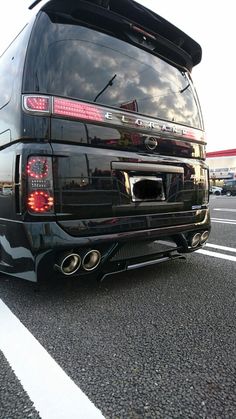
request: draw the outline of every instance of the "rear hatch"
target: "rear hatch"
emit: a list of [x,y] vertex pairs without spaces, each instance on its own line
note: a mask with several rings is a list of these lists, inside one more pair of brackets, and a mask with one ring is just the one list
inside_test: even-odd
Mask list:
[[[57,9],[54,2],[50,2],[39,15],[34,28],[35,34],[28,48],[23,93],[27,95],[36,93],[49,98],[50,106],[50,134],[54,163],[55,211],[59,221],[68,219],[109,221],[115,223],[114,217],[121,217],[125,229],[130,229],[130,221],[125,217],[162,214],[162,225],[199,221],[197,210],[206,208],[208,200],[208,172],[203,160],[205,156],[205,145],[202,118],[197,96],[188,70],[194,63],[194,53],[181,49],[171,41],[150,31],[110,10],[103,13],[109,13],[109,19],[102,17],[101,7],[93,5],[91,11],[86,2],[69,2],[68,8],[59,2],[62,10]],[[133,221],[136,227],[143,225],[139,217]],[[133,2],[127,2],[130,8]]]

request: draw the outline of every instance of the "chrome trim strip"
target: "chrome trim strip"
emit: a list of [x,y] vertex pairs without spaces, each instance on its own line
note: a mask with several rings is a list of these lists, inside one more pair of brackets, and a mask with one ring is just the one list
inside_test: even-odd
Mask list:
[[169,173],[184,173],[184,169],[183,167],[168,165],[153,164],[145,163],[141,163],[121,162],[112,162],[112,169],[116,170],[120,170],[127,171],[127,170],[131,171],[135,171],[152,172],[150,171]]

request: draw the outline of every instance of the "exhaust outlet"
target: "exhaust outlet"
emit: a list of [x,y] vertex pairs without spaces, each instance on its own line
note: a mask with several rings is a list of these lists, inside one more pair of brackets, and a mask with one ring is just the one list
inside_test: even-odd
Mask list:
[[191,248],[195,248],[200,244],[201,240],[201,233],[196,233],[191,237],[190,242],[190,246]]
[[78,254],[74,253],[68,253],[70,254],[65,254],[61,256],[62,257],[58,259],[57,263],[55,263],[54,268],[59,271],[64,275],[68,275],[67,276],[74,274],[79,268],[81,264],[81,258]]
[[85,254],[85,255],[83,258],[82,263],[82,267],[87,271],[91,271],[95,269],[99,264],[101,260],[101,255],[99,251],[97,250],[92,250]]
[[203,244],[208,240],[209,236],[209,230],[208,232],[207,230],[203,232],[201,236],[201,244]]

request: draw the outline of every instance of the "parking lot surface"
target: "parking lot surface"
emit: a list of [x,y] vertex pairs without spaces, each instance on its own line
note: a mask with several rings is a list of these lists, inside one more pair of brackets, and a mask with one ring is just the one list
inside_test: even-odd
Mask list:
[[[59,282],[49,279],[40,290],[33,284],[5,276],[0,276],[0,298],[3,303],[57,364],[94,406],[94,412],[108,418],[236,418],[235,327],[236,254],[236,197],[212,196],[210,200],[212,223],[212,230],[208,245],[202,251],[187,255],[186,260],[178,260],[110,277],[103,282],[80,280],[64,280]],[[7,359],[7,353],[0,352],[0,419],[46,418],[29,392],[25,390],[23,382]],[[72,406],[70,416],[64,419],[83,418],[83,414]],[[15,351],[20,351],[24,342],[15,341]],[[57,392],[53,397],[51,411],[56,410]],[[4,347],[5,336],[1,335],[0,344]],[[65,398],[70,398],[70,394],[65,394]]]

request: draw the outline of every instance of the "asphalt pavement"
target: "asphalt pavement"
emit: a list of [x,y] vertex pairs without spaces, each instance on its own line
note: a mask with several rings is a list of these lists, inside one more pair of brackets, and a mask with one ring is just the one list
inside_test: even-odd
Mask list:
[[[224,419],[236,417],[236,376],[235,371],[236,349],[235,316],[236,266],[236,197],[212,197],[210,201],[212,220],[212,230],[208,246],[203,247],[206,253],[194,253],[187,256],[186,260],[177,260],[110,277],[100,284],[95,281],[50,281],[39,291],[33,284],[5,276],[0,276],[0,298],[71,379],[88,397],[106,418],[161,419],[197,418]],[[31,399],[4,356],[0,351],[0,419],[38,419],[39,415]]]

